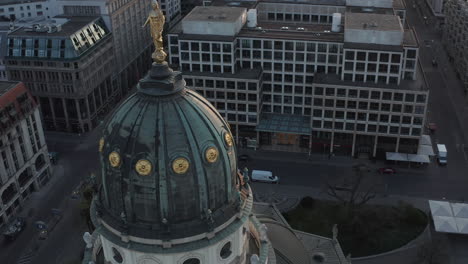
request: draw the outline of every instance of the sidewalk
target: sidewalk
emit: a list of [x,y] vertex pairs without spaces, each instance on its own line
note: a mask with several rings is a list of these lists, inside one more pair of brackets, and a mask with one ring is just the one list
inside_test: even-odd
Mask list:
[[[313,153],[310,156],[306,153],[300,153],[276,151],[264,150],[259,149],[255,150],[242,148],[238,148],[238,155],[248,155],[252,159],[287,162],[316,165],[324,165],[336,167],[346,167],[351,169],[352,165],[364,164],[372,170],[376,170],[379,168],[388,167],[397,168],[398,173],[400,172],[423,173],[427,167],[423,167],[419,168],[415,167],[410,167],[406,164],[400,164],[390,163],[384,160],[357,159],[350,156],[338,155],[329,157],[327,154]],[[432,167],[434,162],[428,165]],[[238,162],[240,165],[242,162]]]

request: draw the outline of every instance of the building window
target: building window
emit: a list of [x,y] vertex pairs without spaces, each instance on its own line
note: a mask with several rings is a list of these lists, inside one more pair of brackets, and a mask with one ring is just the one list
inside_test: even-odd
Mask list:
[[191,258],[186,260],[182,263],[185,264],[199,264],[201,263],[199,259],[195,258]]
[[112,247],[113,257],[114,260],[118,263],[123,263],[123,258],[121,254],[116,248]]
[[231,242],[227,242],[222,248],[220,252],[220,257],[223,259],[227,259],[232,253],[231,246]]

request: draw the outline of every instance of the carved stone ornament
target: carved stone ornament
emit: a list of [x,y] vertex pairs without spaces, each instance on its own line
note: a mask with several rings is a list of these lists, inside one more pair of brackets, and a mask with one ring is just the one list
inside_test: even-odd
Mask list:
[[205,156],[206,160],[210,163],[213,163],[217,161],[219,155],[218,150],[214,147],[209,147],[205,152]]
[[173,171],[178,174],[182,174],[186,173],[189,168],[189,162],[186,158],[180,157],[173,161],[172,166]]
[[224,135],[224,139],[227,146],[231,147],[233,144],[233,139],[230,133],[226,132]]
[[109,154],[109,161],[111,166],[115,168],[116,167],[118,167],[121,163],[121,158],[119,154],[115,151],[114,151]]
[[150,174],[152,170],[152,166],[151,162],[145,159],[140,159],[142,160],[138,160],[135,166],[135,169],[139,175],[146,176]]

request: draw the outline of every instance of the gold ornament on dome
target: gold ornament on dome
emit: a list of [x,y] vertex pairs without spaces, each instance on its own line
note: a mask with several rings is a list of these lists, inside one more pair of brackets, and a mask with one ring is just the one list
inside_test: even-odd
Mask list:
[[206,160],[210,163],[213,163],[217,161],[219,155],[218,154],[218,150],[214,147],[209,147],[205,152],[205,156]]
[[161,9],[157,0],[153,0],[151,5],[153,10],[151,10],[145,23],[143,26],[144,28],[149,22],[151,35],[155,47],[155,51],[151,54],[153,59],[156,63],[163,63],[165,60],[167,55],[164,50],[163,43],[162,34],[165,22],[165,17]]
[[115,168],[116,167],[118,167],[121,163],[121,158],[119,154],[115,151],[114,151],[109,154],[109,161],[111,166]]
[[233,145],[233,141],[232,137],[230,133],[226,132],[224,135],[224,139],[226,144],[227,144],[227,146],[231,147]]
[[172,168],[174,172],[178,174],[182,174],[186,173],[189,168],[189,163],[187,159],[182,157],[175,159],[172,164]]
[[104,146],[105,140],[104,142],[104,138],[101,138],[99,141],[99,152],[102,152]]
[[139,160],[138,160],[135,166],[135,171],[136,169],[137,173],[143,176],[146,176],[150,174],[152,170],[152,165],[150,161],[143,159]]

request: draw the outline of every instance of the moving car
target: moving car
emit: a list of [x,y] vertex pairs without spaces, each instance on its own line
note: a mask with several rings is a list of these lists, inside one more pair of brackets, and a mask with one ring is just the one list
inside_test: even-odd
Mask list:
[[258,181],[259,182],[272,183],[276,184],[279,183],[279,179],[277,176],[273,176],[273,174],[271,171],[255,170],[254,170],[253,169],[251,178],[252,182]]
[[379,168],[378,171],[380,174],[394,174],[396,173],[395,169],[391,168]]
[[8,225],[6,229],[3,233],[4,237],[8,240],[12,241],[16,239],[19,234],[24,230],[26,223],[24,219],[20,217],[17,217],[17,218],[13,220],[9,226]]

